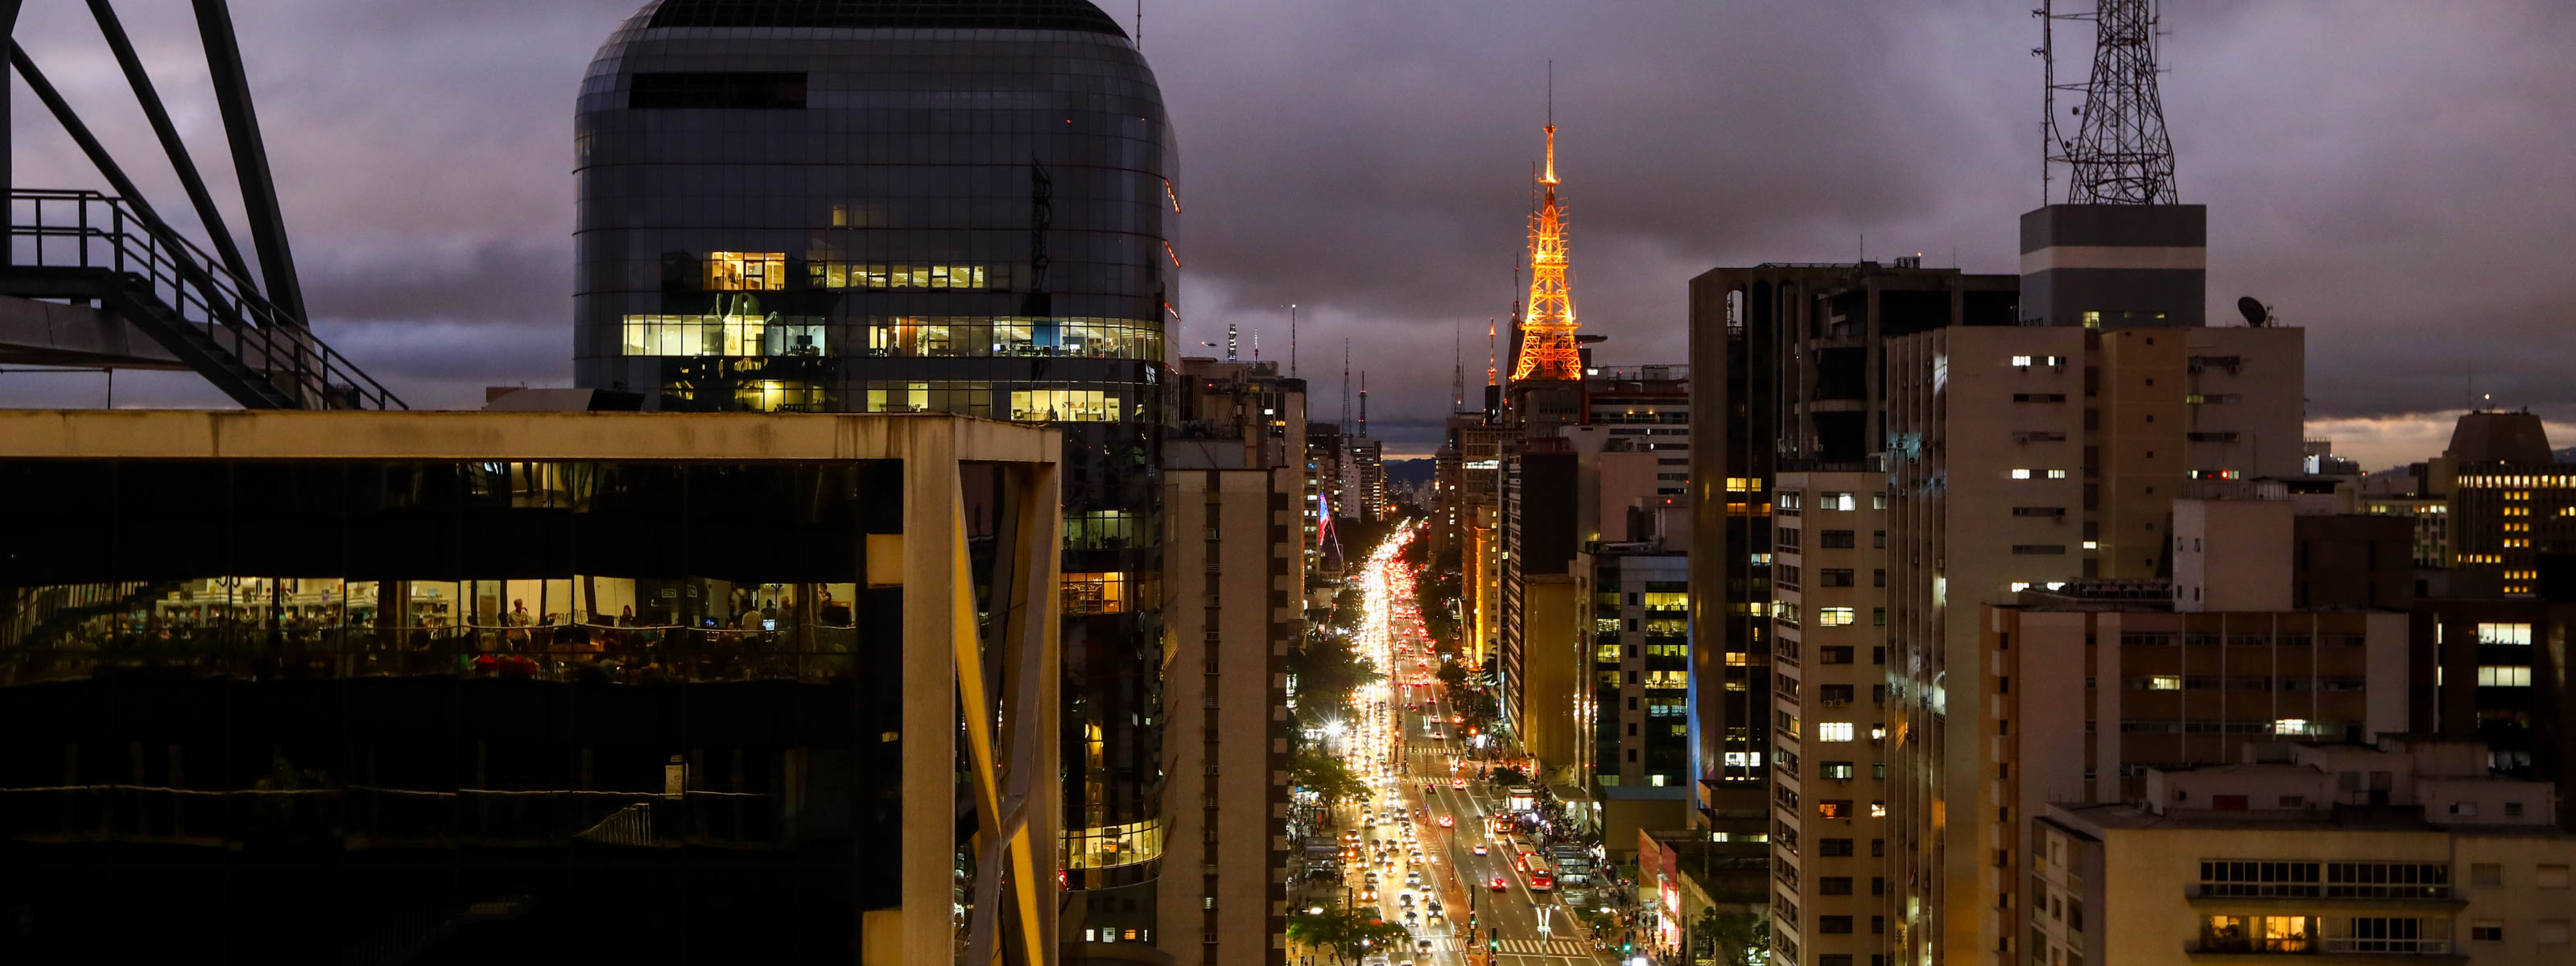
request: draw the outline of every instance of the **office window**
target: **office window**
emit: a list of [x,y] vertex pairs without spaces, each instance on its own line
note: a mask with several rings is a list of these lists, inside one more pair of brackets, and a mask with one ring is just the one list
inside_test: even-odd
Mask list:
[[2497,863],[2473,863],[2471,869],[2471,884],[2477,886],[2502,886],[2502,865]]
[[2564,945],[2570,943],[2570,921],[2566,919],[2543,919],[2536,922],[2535,935],[2535,942],[2545,946]]
[[1852,932],[1853,924],[1853,916],[1820,916],[1818,922],[1819,933],[1830,934],[1848,934]]
[[1818,740],[1824,742],[1848,742],[1854,740],[1854,725],[1850,722],[1819,722],[1816,727]]
[[[1847,838],[1829,838],[1819,840],[1819,855],[1829,857],[1847,857],[1854,855],[1854,840]],[[1848,814],[1835,815],[1826,810],[1825,818],[1843,817],[1849,818]],[[1836,803],[1820,803],[1820,811],[1824,811],[1827,807]]]
[[1855,768],[1853,762],[1825,762],[1819,766],[1819,777],[1827,779],[1850,779],[1855,777]]
[[2477,626],[2478,644],[2528,646],[2532,644],[2532,629],[2529,623],[2481,623]]
[[[1822,607],[1817,610],[1817,621],[1820,626],[1849,626],[1856,621],[1856,609],[1851,607]],[[2526,675],[2526,685],[2528,668],[2523,668]]]
[[2473,920],[2470,931],[2470,939],[2479,942],[2502,942],[2504,938],[2504,925],[2502,920],[2494,919]]
[[1818,880],[1818,893],[1824,895],[1852,895],[1854,879],[1850,877],[1823,877]]
[[2527,666],[2497,665],[2484,665],[2479,668],[2478,677],[2478,685],[2484,687],[2531,687],[2531,669]]
[[2570,887],[2570,867],[2565,864],[2543,864],[2538,866],[2536,876],[2536,886],[2545,889],[2566,889]]

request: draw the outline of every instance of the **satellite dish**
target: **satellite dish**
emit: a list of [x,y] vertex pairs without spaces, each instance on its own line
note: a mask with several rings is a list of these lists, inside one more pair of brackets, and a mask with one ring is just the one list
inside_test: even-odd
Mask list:
[[2249,296],[2240,298],[2237,303],[2237,308],[2250,327],[2262,327],[2270,321],[2270,310],[2257,300]]

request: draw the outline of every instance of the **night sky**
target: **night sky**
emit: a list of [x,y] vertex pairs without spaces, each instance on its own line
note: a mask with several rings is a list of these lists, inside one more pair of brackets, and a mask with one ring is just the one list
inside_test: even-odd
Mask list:
[[[1601,0],[1576,4],[1496,0],[1158,0],[1146,6],[1142,48],[1159,75],[1180,137],[1184,330],[1174,344],[1220,341],[1228,321],[1260,332],[1264,359],[1288,355],[1287,302],[1304,305],[1299,362],[1322,420],[1339,416],[1342,339],[1370,378],[1372,429],[1401,454],[1432,448],[1450,391],[1452,332],[1463,332],[1471,398],[1482,381],[1485,319],[1510,311],[1552,58],[1578,314],[1605,365],[1684,361],[1687,278],[1715,265],[1924,255],[1925,265],[2014,272],[2016,216],[2040,203],[2038,27],[2029,0]],[[2167,0],[2164,97],[2183,201],[2210,205],[2210,318],[2234,320],[2233,300],[2251,293],[2309,332],[2310,429],[2375,468],[2436,452],[2471,390],[2544,413],[2560,446],[2575,442],[2576,382],[2565,375],[2576,308],[2576,57],[2576,5],[2552,0]],[[599,43],[640,0],[259,0],[234,4],[309,303],[326,338],[420,407],[475,407],[485,385],[569,383],[572,113],[576,81]],[[82,4],[30,3],[17,36],[171,213],[186,209]],[[212,178],[229,178],[185,0],[124,0],[118,5]],[[104,187],[21,84],[15,98],[19,185]],[[99,376],[0,374],[0,404],[101,405]],[[193,377],[118,376],[116,404],[219,404]],[[2061,77],[2081,74],[2090,36],[2061,34]],[[1131,22],[1132,0],[1106,7]]]

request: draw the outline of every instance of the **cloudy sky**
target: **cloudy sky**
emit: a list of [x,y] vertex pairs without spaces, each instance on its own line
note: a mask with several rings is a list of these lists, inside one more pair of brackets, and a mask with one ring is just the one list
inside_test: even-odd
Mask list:
[[[1287,354],[1287,302],[1302,304],[1299,368],[1317,387],[1316,415],[1338,416],[1342,340],[1369,377],[1373,430],[1407,452],[1431,447],[1449,394],[1453,333],[1464,332],[1471,383],[1482,378],[1484,320],[1509,311],[1552,59],[1579,312],[1605,363],[1682,361],[1687,278],[1712,266],[1924,253],[1926,264],[2015,271],[2015,216],[2042,201],[2037,149],[2039,75],[2031,0],[1601,0],[1577,4],[1500,0],[1150,0],[1141,36],[1181,135],[1185,346],[1236,324],[1261,332],[1265,359]],[[2309,332],[2311,429],[2374,467],[2430,454],[2471,391],[2544,413],[2560,443],[2576,442],[2576,353],[2576,237],[2576,5],[2557,0],[2167,0],[2164,95],[2184,201],[2210,205],[2212,319],[2251,293]],[[235,6],[310,304],[326,337],[419,406],[479,406],[484,385],[568,383],[573,89],[596,45],[640,0],[260,0]],[[80,4],[28,4],[18,39],[125,157],[153,158],[149,134]],[[227,177],[185,0],[123,0],[119,6],[213,178]],[[70,187],[102,184],[21,87],[15,102],[19,184]],[[100,405],[109,389],[100,376],[0,373],[0,404]],[[126,373],[116,383],[117,404],[218,402],[187,380]],[[133,162],[165,209],[182,207],[164,174]],[[1108,0],[1123,21],[1134,0]]]

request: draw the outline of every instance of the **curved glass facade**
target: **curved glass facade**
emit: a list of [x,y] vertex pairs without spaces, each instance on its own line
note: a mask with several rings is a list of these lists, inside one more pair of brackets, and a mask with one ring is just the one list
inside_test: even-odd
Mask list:
[[1173,139],[1152,73],[1116,23],[1083,0],[954,0],[938,3],[844,0],[661,0],[631,17],[601,48],[580,89],[576,130],[578,205],[574,364],[578,386],[658,394],[670,409],[864,412],[942,411],[1059,425],[1064,432],[1067,865],[1070,886],[1092,888],[1150,880],[1160,849],[1159,441],[1164,427],[1165,340],[1178,264],[1166,239],[1176,205]]

